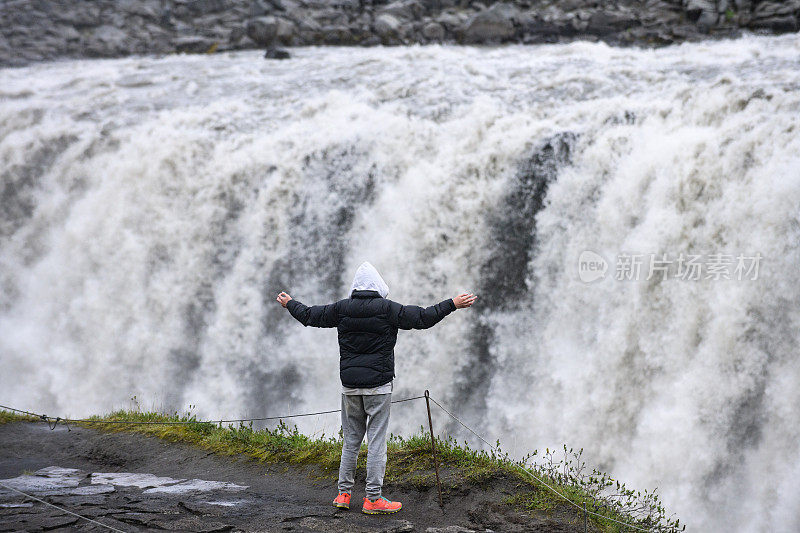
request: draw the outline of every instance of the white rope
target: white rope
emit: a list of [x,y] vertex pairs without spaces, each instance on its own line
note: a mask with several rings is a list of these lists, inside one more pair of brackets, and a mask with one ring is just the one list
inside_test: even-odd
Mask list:
[[40,502],[66,513],[87,521],[116,532],[121,533],[127,533],[124,531],[102,523],[87,517],[80,515],[36,497],[23,492],[15,488],[6,485],[0,482],[0,486],[4,488],[18,493],[26,497]]
[[[585,512],[594,516],[640,531],[648,532],[652,529],[646,529],[585,509],[565,496],[538,476],[527,469],[519,465],[514,465],[520,470],[530,476],[544,486],[580,511]],[[446,413],[493,450],[497,447],[491,444],[483,437],[448,410],[432,397],[429,398]]]

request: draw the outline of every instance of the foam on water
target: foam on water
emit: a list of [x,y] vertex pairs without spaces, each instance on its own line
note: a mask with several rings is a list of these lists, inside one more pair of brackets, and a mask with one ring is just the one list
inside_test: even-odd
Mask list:
[[[790,36],[685,45],[661,50],[616,49],[600,44],[490,48],[300,49],[290,62],[264,62],[257,52],[53,63],[0,71],[0,174],[3,183],[0,224],[0,388],[5,403],[50,413],[86,415],[126,406],[135,394],[146,408],[195,409],[203,418],[281,414],[338,406],[338,365],[335,332],[301,328],[273,299],[281,289],[310,305],[344,297],[356,266],[366,259],[379,268],[395,301],[428,305],[464,290],[480,290],[480,305],[455,314],[431,331],[400,334],[397,352],[396,398],[430,390],[516,454],[563,444],[586,449],[590,461],[638,488],[659,487],[668,506],[695,531],[793,531],[800,527],[800,506],[790,465],[800,464],[798,329],[800,210],[800,37]],[[762,254],[759,277],[754,281],[614,280],[614,257],[621,253]],[[611,262],[608,278],[588,285],[578,278],[577,257],[589,249]],[[413,403],[394,407],[392,432],[409,434],[425,420]],[[335,415],[297,421],[303,431],[332,435],[339,429]]]

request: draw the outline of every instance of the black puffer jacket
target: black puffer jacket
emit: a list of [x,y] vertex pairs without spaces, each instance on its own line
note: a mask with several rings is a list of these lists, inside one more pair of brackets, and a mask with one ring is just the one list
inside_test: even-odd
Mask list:
[[326,327],[337,327],[340,352],[340,375],[343,386],[354,388],[372,388],[388,383],[394,378],[394,350],[398,329],[429,329],[457,308],[451,298],[430,307],[406,306],[381,297],[377,291],[365,290],[354,290],[350,298],[330,304],[309,307],[296,300],[290,300],[286,306],[292,316],[305,326]]

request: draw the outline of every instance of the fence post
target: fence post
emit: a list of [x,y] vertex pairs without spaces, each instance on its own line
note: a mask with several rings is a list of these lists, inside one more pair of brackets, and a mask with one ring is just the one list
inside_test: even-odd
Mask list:
[[436,455],[435,442],[435,438],[433,430],[430,406],[430,398],[429,391],[425,390],[424,396],[425,396],[431,439],[432,451],[435,469],[436,478],[438,493],[440,508],[443,508],[443,502],[441,486],[438,467],[438,461]]
[[587,533],[587,517],[586,506],[586,502],[583,502],[583,508],[584,528],[584,533]]

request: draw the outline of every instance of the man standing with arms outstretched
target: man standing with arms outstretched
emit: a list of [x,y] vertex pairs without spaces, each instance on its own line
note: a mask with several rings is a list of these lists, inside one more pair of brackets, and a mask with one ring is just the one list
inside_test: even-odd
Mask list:
[[376,269],[366,261],[357,268],[349,298],[334,303],[309,307],[293,299],[283,291],[276,299],[304,326],[337,327],[340,352],[340,376],[343,388],[341,402],[343,442],[338,484],[338,497],[332,502],[336,507],[349,509],[358,453],[366,432],[368,442],[366,491],[362,511],[368,514],[385,514],[400,511],[402,504],[382,497],[381,492],[386,464],[386,442],[394,375],[394,350],[398,329],[425,329],[433,326],[454,310],[471,306],[477,298],[474,294],[463,294],[430,307],[405,306],[387,299],[388,287]]

